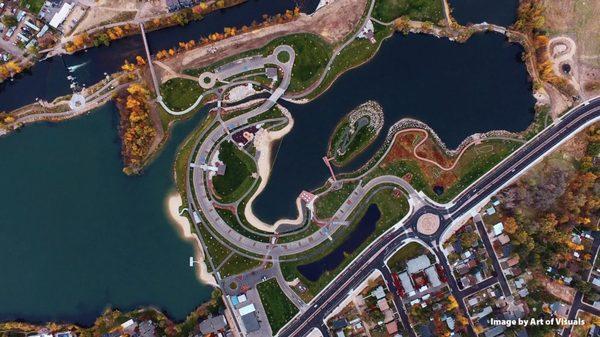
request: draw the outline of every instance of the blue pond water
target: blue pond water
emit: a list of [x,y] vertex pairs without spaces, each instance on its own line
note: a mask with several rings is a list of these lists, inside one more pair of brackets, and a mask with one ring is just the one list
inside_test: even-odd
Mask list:
[[331,271],[338,267],[345,259],[344,253],[351,254],[375,231],[377,222],[382,215],[376,204],[372,204],[368,208],[365,214],[361,219],[355,229],[350,233],[345,241],[335,250],[321,259],[312,263],[298,266],[298,271],[310,281],[317,281],[321,275],[327,271]]

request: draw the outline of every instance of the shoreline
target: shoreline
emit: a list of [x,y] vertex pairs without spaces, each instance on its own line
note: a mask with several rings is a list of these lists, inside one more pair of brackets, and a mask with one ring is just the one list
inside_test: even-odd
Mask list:
[[254,214],[252,206],[254,201],[266,187],[270,176],[271,170],[272,144],[286,135],[291,131],[294,125],[294,120],[289,110],[278,104],[277,106],[288,120],[287,124],[283,129],[276,131],[267,131],[259,132],[254,140],[254,144],[259,155],[257,162],[257,172],[261,180],[257,189],[249,199],[244,208],[244,215],[246,219],[251,225],[257,229],[274,233],[282,223],[293,225],[298,225],[303,223],[304,219],[300,197],[296,198],[296,204],[299,216],[295,219],[279,219],[272,225],[267,224],[261,220]]
[[182,199],[180,195],[176,190],[171,190],[165,199],[165,210],[171,223],[174,225],[181,238],[188,242],[192,242],[194,249],[194,259],[198,266],[194,266],[196,276],[201,283],[214,287],[218,287],[216,280],[212,273],[208,273],[208,268],[206,264],[202,243],[196,234],[192,233],[191,226],[187,217],[181,216],[179,213],[179,208],[182,204]]

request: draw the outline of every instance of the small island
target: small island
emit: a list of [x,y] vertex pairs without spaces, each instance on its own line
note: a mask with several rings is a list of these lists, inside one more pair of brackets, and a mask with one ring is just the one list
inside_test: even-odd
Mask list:
[[380,105],[374,101],[368,101],[353,110],[338,123],[330,139],[328,147],[327,156],[332,163],[337,166],[345,166],[374,142],[383,127],[384,121],[383,111]]

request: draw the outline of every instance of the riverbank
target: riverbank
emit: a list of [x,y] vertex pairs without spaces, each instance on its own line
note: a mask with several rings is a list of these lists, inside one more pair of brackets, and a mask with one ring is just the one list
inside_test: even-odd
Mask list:
[[191,225],[186,217],[182,216],[180,212],[180,208],[182,205],[182,199],[180,195],[177,191],[173,190],[168,195],[165,202],[166,207],[166,211],[171,221],[175,226],[182,239],[192,242],[194,247],[194,261],[198,266],[196,269],[196,277],[203,283],[214,287],[218,287],[215,277],[209,272],[205,261],[205,257],[201,242],[196,234],[191,232]]
[[284,223],[288,225],[299,225],[303,223],[304,219],[301,202],[299,196],[296,200],[296,207],[298,211],[298,217],[295,219],[281,219],[277,221],[272,225],[265,223],[256,216],[253,210],[252,205],[254,201],[267,186],[271,172],[273,160],[272,151],[274,144],[281,139],[291,131],[294,125],[294,120],[290,112],[281,105],[277,105],[277,107],[289,121],[284,128],[276,131],[269,131],[262,128],[256,135],[254,141],[254,145],[258,154],[257,166],[257,170],[260,180],[260,184],[254,193],[249,199],[244,209],[244,215],[247,221],[254,227],[260,230],[272,233],[276,232],[278,226]]

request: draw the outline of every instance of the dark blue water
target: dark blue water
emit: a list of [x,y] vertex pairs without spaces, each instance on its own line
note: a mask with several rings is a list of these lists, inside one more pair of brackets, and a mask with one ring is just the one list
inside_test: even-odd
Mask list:
[[187,262],[193,251],[191,244],[182,240],[168,219],[164,204],[168,191],[173,189],[172,168],[177,146],[202,117],[199,113],[195,119],[177,126],[170,140],[161,154],[141,177],[128,177],[121,172],[120,143],[117,131],[117,114],[113,105],[109,104],[88,116],[56,124],[37,124],[25,127],[22,131],[0,140],[2,187],[0,222],[0,265],[2,269],[0,280],[0,321],[19,319],[42,322],[54,320],[91,324],[107,305],[129,311],[141,305],[151,305],[164,309],[173,319],[182,320],[196,307],[210,297],[211,288],[199,283]]
[[519,1],[517,0],[449,0],[449,4],[452,9],[452,16],[456,19],[458,23],[465,25],[472,23],[479,23],[484,22],[492,23],[506,27],[511,25],[516,19],[517,8]]
[[365,214],[356,227],[348,236],[347,238],[338,248],[321,259],[306,265],[301,265],[297,267],[299,272],[310,281],[317,281],[324,272],[335,270],[345,259],[344,253],[351,254],[375,231],[377,221],[381,218],[381,213],[376,204],[371,204],[368,208]]
[[[18,76],[14,82],[8,81],[0,85],[0,111],[8,111],[33,102],[37,98],[49,100],[59,96],[71,93],[66,77],[73,74],[79,83],[89,85],[96,83],[104,77],[106,73],[112,73],[119,70],[125,59],[132,61],[137,55],[146,56],[141,36],[137,35],[115,41],[108,47],[93,48],[75,54],[58,57],[37,64],[29,70]],[[261,22],[263,14],[273,15],[284,12],[288,9],[293,9],[296,5],[300,6],[303,12],[312,13],[318,4],[318,0],[250,0],[240,5],[211,13],[201,20],[192,22],[185,26],[178,26],[147,33],[150,48],[152,53],[175,46],[181,41],[187,41],[200,38],[214,32],[222,32],[224,27],[240,27],[244,25],[248,25],[254,21]],[[69,73],[67,66],[86,64],[73,73]]]
[[[175,320],[182,320],[196,307],[210,297],[210,288],[199,283],[188,263],[188,257],[193,254],[192,246],[180,239],[167,217],[163,204],[169,190],[174,189],[172,167],[177,146],[204,116],[200,113],[192,120],[176,127],[164,149],[141,177],[127,177],[121,172],[120,143],[117,131],[117,117],[114,105],[110,104],[81,118],[56,124],[37,124],[26,127],[17,133],[0,139],[2,190],[0,220],[0,321],[15,320],[42,322],[58,320],[90,325],[107,306],[130,310],[142,305],[152,305],[162,309]],[[124,59],[143,54],[141,38],[136,36],[116,41],[110,46],[42,62],[13,82],[6,83],[0,89],[0,111],[15,108],[32,102],[36,97],[49,99],[69,93],[66,66],[86,64],[74,73],[82,83],[92,84],[102,78],[104,73],[118,70]],[[274,14],[293,7],[296,1],[251,0],[244,5],[214,13],[202,20],[185,27],[176,27],[151,33],[149,39],[154,51],[215,31],[222,31],[223,27],[248,24],[266,14]],[[310,12],[317,5],[315,0],[301,2]]]
[[302,190],[310,190],[322,185],[330,174],[321,159],[326,153],[329,138],[339,120],[357,106],[368,100],[375,100],[382,105],[385,116],[384,130],[374,145],[348,167],[337,171],[347,171],[365,162],[381,145],[389,127],[403,117],[416,118],[430,125],[450,148],[456,147],[464,138],[474,133],[500,129],[515,131],[525,130],[532,121],[534,102],[526,69],[520,58],[522,49],[519,45],[507,43],[504,37],[498,34],[476,34],[464,44],[424,35],[397,35],[385,41],[377,55],[368,63],[345,74],[323,95],[311,103],[303,105],[285,104],[294,116],[295,122],[294,129],[282,140],[267,187],[255,202],[255,210],[261,219],[272,222],[281,217],[296,217],[295,201]]

